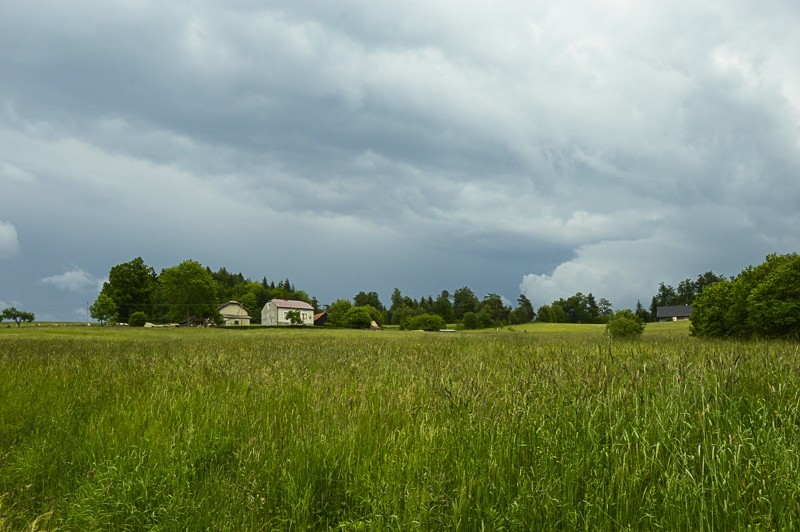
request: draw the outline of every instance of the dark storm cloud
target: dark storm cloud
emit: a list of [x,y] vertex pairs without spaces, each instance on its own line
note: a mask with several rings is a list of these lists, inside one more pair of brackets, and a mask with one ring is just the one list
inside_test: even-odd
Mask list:
[[796,60],[798,11],[791,1],[762,6],[717,2],[683,6],[661,1],[643,5],[612,2],[403,2],[391,5],[369,2],[105,2],[86,0],[63,5],[35,1],[0,5],[0,178],[0,266],[3,301],[59,302],[78,314],[84,302],[111,266],[140,255],[158,269],[192,258],[253,276],[287,277],[325,302],[364,290],[380,290],[386,299],[394,285],[417,296],[469,285],[479,293],[498,292],[512,300],[525,289],[538,305],[581,289],[625,307],[650,296],[659,281],[673,282],[709,269],[730,275],[772,251],[796,251],[800,191],[800,71]]

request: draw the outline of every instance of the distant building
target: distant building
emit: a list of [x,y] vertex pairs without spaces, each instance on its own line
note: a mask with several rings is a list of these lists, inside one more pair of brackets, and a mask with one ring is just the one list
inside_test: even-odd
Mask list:
[[301,320],[303,325],[314,325],[314,307],[308,303],[302,301],[292,300],[274,299],[266,303],[262,310],[261,317],[261,323],[266,326],[285,325],[292,325],[291,319],[287,316],[290,311],[299,311]]
[[225,326],[249,326],[252,318],[248,314],[247,309],[239,303],[235,301],[230,301],[223,304],[218,307],[219,312],[223,320]]
[[673,306],[658,306],[656,309],[656,318],[658,322],[671,321],[683,321],[691,319],[692,307],[689,305],[675,305]]
[[317,326],[324,326],[327,322],[328,318],[326,312],[321,312],[319,313],[314,315],[314,325]]

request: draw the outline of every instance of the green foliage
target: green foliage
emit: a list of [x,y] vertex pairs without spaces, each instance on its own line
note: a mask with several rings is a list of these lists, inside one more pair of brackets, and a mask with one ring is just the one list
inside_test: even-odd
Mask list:
[[706,288],[701,295],[697,297],[693,303],[691,321],[692,334],[701,337],[720,337],[729,336],[733,330],[733,324],[728,321],[729,315],[732,308],[732,302],[733,282],[722,280]]
[[549,305],[544,305],[539,309],[537,321],[553,323],[590,323],[597,324],[606,323],[613,315],[611,303],[606,299],[602,297],[598,303],[592,292],[586,295],[579,292],[567,299],[560,298]]
[[456,290],[453,295],[453,304],[454,316],[456,320],[463,320],[464,315],[471,312],[474,313],[478,312],[480,307],[480,302],[472,290],[465,286]]
[[765,262],[755,267],[746,268],[732,281],[723,280],[706,287],[694,302],[692,316],[692,334],[701,337],[770,338],[800,338],[800,257],[796,254],[779,255],[772,254],[767,256]]
[[542,305],[539,309],[536,315],[536,321],[546,323],[559,323],[555,312],[550,305]]
[[419,304],[411,298],[407,296],[403,296],[401,292],[397,287],[393,291],[391,298],[392,303],[389,312],[389,319],[391,324],[398,325],[407,317],[419,314],[423,312],[419,307]]
[[796,255],[790,256],[782,256],[768,257],[769,267],[760,280],[753,288],[749,295],[747,302],[747,322],[754,335],[763,338],[800,338],[800,256]]
[[286,313],[286,317],[289,321],[291,325],[299,325],[304,324],[299,310],[291,310]]
[[441,317],[446,324],[455,321],[455,314],[450,294],[447,290],[443,290],[433,303],[431,311]]
[[441,316],[434,314],[424,314],[407,318],[400,326],[401,329],[408,330],[438,331],[445,328],[446,324],[444,320]]
[[481,304],[480,309],[481,313],[485,315],[487,319],[488,326],[501,326],[507,324],[511,312],[511,308],[505,305],[502,300],[501,296],[491,293],[485,296]]
[[[686,279],[679,283],[677,289],[663,282],[660,283],[657,294],[652,297],[649,315],[645,321],[654,321],[656,318],[657,307],[662,306],[685,305],[693,305],[695,300],[706,288],[719,281],[726,280],[723,276],[714,274],[711,270],[697,276],[696,280]],[[638,305],[641,303],[637,303],[636,315],[641,315]]]
[[128,322],[127,322],[129,326],[136,327],[143,327],[147,321],[147,315],[142,311],[137,311],[129,315]]
[[116,306],[119,321],[127,322],[131,313],[137,311],[151,313],[155,302],[156,282],[157,276],[152,267],[146,265],[140,256],[128,262],[113,266],[109,273],[109,279],[103,286],[102,293],[111,298]]
[[474,312],[469,311],[465,313],[462,318],[461,323],[463,329],[472,330],[481,328],[481,322],[478,315]]
[[365,306],[354,306],[347,311],[344,317],[345,327],[355,329],[366,329],[370,327],[372,320],[372,316],[370,311],[373,307]]
[[361,290],[354,298],[354,306],[368,306],[380,311],[384,310],[384,307],[380,300],[378,293],[373,291],[366,293]]
[[101,292],[90,308],[90,313],[91,317],[97,320],[101,323],[106,323],[114,319],[117,313],[117,308],[112,298],[106,294]]
[[535,312],[531,302],[524,294],[520,294],[518,300],[518,307],[511,312],[509,316],[509,323],[514,324],[522,324],[532,322],[535,316]]
[[163,269],[158,278],[158,292],[159,300],[166,310],[165,320],[169,322],[180,322],[192,318],[199,321],[208,320],[215,322],[220,320],[218,309],[217,288],[212,276],[199,262],[192,260],[187,260],[174,267]]
[[352,309],[353,305],[349,300],[344,299],[340,299],[329,305],[327,312],[328,319],[326,326],[334,328],[348,328],[347,314]]
[[10,320],[16,322],[18,328],[22,322],[31,322],[35,321],[35,317],[34,313],[30,312],[24,311],[19,310],[12,306],[3,310],[0,314],[0,318]]
[[640,337],[644,331],[645,325],[642,319],[633,312],[627,309],[623,309],[616,312],[612,318],[606,323],[606,330],[612,339],[635,339]]

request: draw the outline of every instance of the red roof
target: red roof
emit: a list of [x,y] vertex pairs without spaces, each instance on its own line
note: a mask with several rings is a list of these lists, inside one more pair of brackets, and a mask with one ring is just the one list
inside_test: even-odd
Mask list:
[[288,309],[309,310],[313,310],[313,306],[308,303],[302,301],[292,300],[276,299],[269,301],[274,304],[277,308]]

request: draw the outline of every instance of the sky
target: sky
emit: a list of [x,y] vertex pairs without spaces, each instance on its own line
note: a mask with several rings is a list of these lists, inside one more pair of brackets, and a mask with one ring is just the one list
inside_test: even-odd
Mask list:
[[480,297],[495,292],[514,304],[522,292],[537,306],[581,292],[609,299],[616,310],[648,303],[662,281],[672,285],[707,271],[732,276],[771,253],[798,252],[800,237],[800,5],[794,0],[677,2],[669,1],[403,0],[192,1],[76,0],[69,2],[0,0],[0,308],[12,306],[35,313],[38,321],[84,319],[111,267],[140,256],[158,272],[188,259],[260,280],[289,280],[324,304],[376,290],[386,305],[395,286],[414,299],[468,286]]

